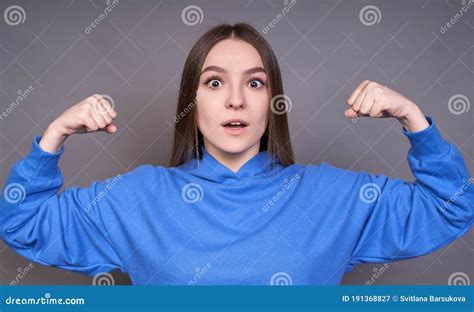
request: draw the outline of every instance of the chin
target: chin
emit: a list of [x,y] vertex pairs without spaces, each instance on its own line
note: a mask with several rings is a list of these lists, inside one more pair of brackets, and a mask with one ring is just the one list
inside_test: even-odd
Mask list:
[[229,154],[239,154],[246,151],[252,145],[248,144],[244,144],[240,142],[230,143],[232,142],[228,142],[224,144],[223,145],[222,151]]
[[244,152],[251,148],[254,144],[255,143],[247,142],[243,142],[239,140],[228,140],[230,141],[223,142],[220,144],[215,144],[216,148],[227,154],[239,154]]

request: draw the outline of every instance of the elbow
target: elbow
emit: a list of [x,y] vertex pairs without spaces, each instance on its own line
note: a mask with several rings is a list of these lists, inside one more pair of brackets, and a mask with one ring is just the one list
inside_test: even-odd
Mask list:
[[452,196],[447,200],[443,200],[441,204],[437,207],[441,214],[457,229],[463,229],[473,224],[474,216],[474,193],[465,193],[463,194],[456,194]]

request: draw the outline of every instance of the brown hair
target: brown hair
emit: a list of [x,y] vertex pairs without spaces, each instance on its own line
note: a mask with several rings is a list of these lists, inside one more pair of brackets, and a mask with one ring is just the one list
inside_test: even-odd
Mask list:
[[[202,135],[197,126],[195,103],[200,74],[206,57],[214,45],[220,41],[229,38],[237,38],[251,44],[258,52],[262,60],[268,78],[272,99],[283,97],[283,89],[280,69],[275,54],[268,43],[253,27],[246,23],[239,23],[234,25],[222,24],[212,28],[199,38],[192,48],[186,60],[182,74],[176,114],[174,119],[175,125],[173,147],[169,166],[178,166],[195,157],[200,159],[200,153],[199,149],[203,139]],[[289,165],[294,163],[293,153],[291,145],[286,111],[277,114],[268,109],[268,125],[260,141],[260,151],[266,151],[284,165]]]

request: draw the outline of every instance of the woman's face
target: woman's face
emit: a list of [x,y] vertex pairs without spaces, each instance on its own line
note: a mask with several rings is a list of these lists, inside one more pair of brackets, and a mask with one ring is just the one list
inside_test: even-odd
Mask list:
[[196,101],[197,105],[197,119],[198,127],[203,135],[206,151],[223,154],[258,153],[260,140],[264,133],[267,123],[267,113],[269,106],[270,88],[267,84],[267,77],[259,54],[253,46],[239,39],[226,39],[217,43],[209,52],[202,68]]

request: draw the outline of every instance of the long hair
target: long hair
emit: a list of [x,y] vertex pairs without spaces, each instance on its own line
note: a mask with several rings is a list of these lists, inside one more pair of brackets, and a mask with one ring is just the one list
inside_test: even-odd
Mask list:
[[[200,158],[200,146],[203,142],[203,137],[197,126],[196,107],[196,95],[200,75],[206,56],[215,44],[222,40],[229,38],[236,38],[251,44],[258,52],[262,60],[267,75],[272,97],[271,105],[275,105],[275,99],[284,98],[281,74],[276,56],[268,43],[253,27],[246,23],[240,23],[232,25],[224,24],[213,27],[201,36],[192,48],[186,60],[182,74],[176,114],[174,120],[175,124],[173,146],[170,161],[170,166],[178,166],[193,158]],[[268,109],[268,124],[260,141],[260,151],[266,151],[284,165],[289,165],[294,163],[293,153],[290,138],[286,111],[274,113],[274,109]]]

